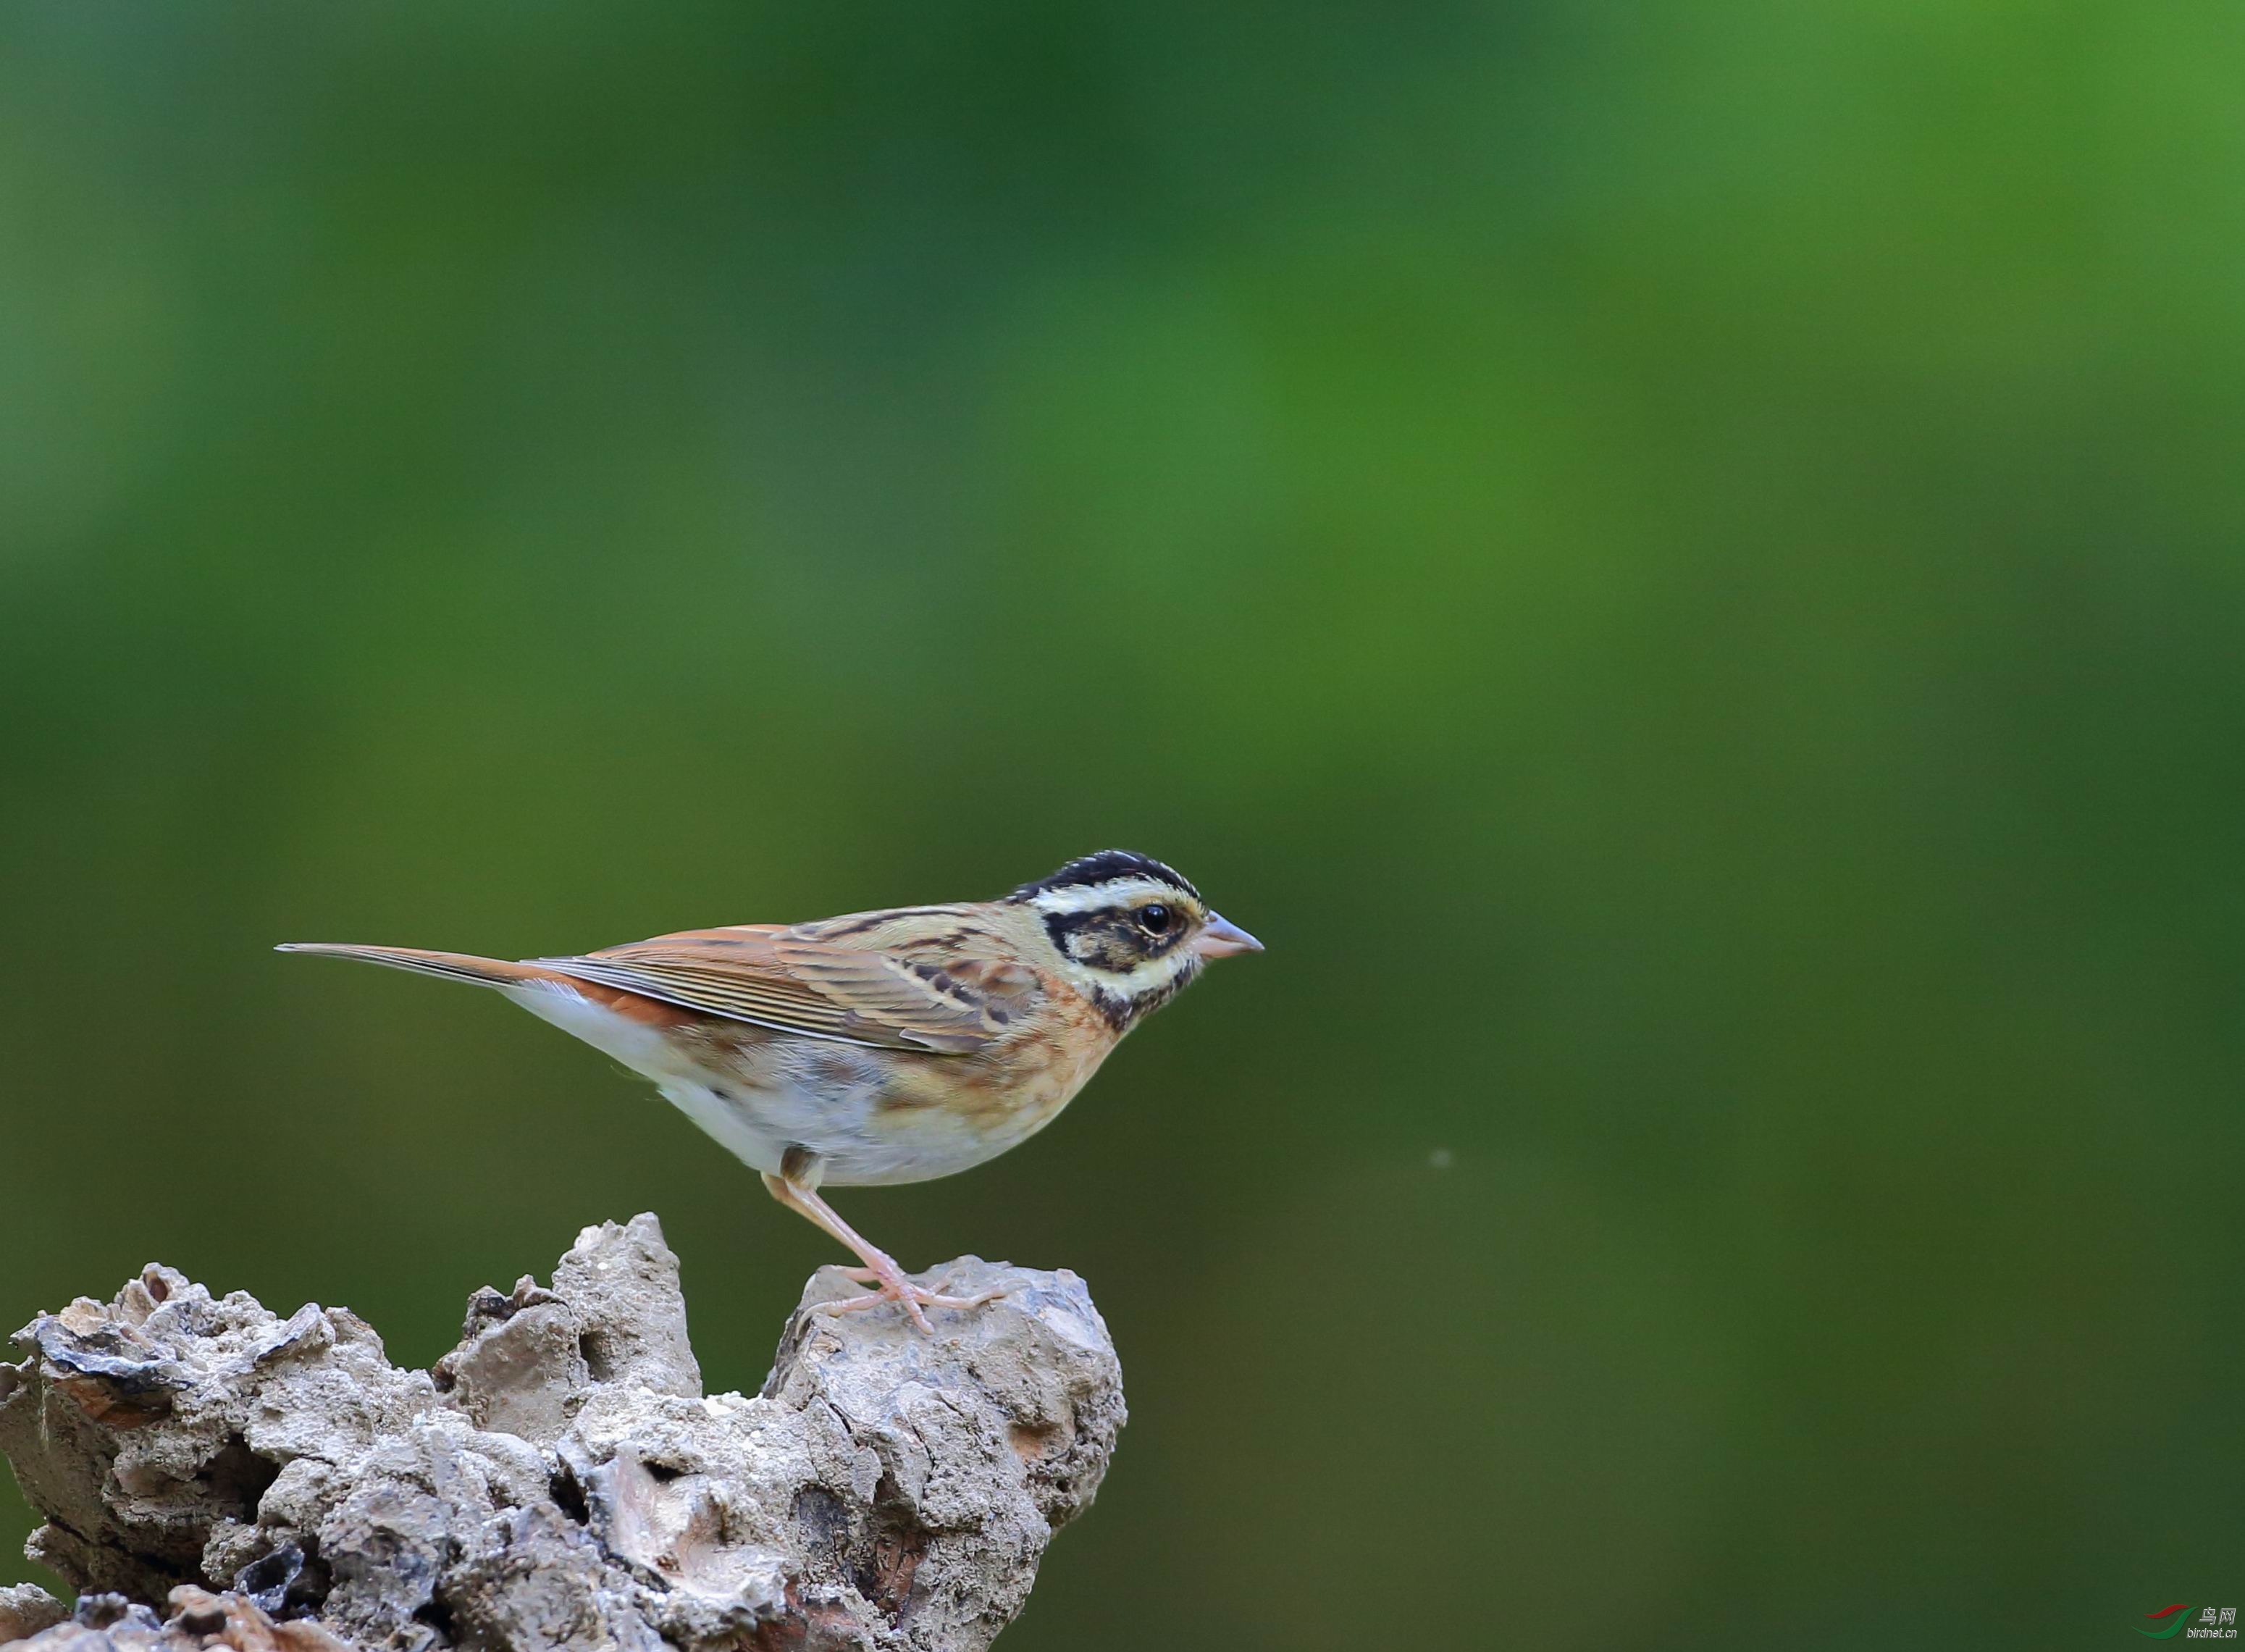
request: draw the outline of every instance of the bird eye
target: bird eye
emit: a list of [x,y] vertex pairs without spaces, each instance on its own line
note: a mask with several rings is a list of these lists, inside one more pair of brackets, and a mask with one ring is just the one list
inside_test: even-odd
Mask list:
[[1167,931],[1172,921],[1171,910],[1165,905],[1156,903],[1140,908],[1137,914],[1138,923],[1150,934],[1159,935]]

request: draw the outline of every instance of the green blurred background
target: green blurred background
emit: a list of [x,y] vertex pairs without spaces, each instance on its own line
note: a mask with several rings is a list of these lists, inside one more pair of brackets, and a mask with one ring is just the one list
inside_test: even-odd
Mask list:
[[[281,939],[392,941],[519,956],[702,925],[990,894],[1109,843],[1174,860],[1272,949],[1213,976],[1131,1043],[1049,1133],[969,1176],[838,1201],[911,1266],[969,1250],[1085,1274],[1121,1343],[1134,1418],[1095,1514],[1061,1536],[1009,1649],[2122,1647],[2153,1607],[2245,1596],[2245,29],[2234,8],[2011,3],[1331,4],[144,7],[44,0],[0,18],[0,1318],[7,1328],[157,1258],[273,1304],[348,1302],[413,1363],[448,1348],[471,1288],[547,1268],[582,1222],[656,1209],[680,1254],[712,1385],[753,1388],[806,1271],[837,1253],[657,1098],[600,1057],[485,996],[268,953]],[[0,1543],[31,1523],[7,1489]]]

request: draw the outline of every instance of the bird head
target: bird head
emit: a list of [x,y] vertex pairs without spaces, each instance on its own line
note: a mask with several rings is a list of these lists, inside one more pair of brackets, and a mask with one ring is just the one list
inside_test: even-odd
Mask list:
[[1006,900],[1032,909],[1058,957],[1058,968],[1121,1029],[1128,1027],[1179,993],[1211,959],[1264,949],[1253,936],[1213,911],[1190,880],[1158,860],[1124,850],[1106,850],[1073,860],[1052,874],[1014,891]]

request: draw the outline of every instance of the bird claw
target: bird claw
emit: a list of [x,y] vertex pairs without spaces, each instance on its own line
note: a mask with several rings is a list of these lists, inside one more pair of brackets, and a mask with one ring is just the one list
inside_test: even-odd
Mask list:
[[816,1303],[821,1310],[838,1315],[867,1310],[893,1302],[903,1306],[912,1322],[923,1332],[933,1335],[933,1328],[923,1309],[928,1308],[973,1309],[1004,1296],[1004,1289],[993,1289],[971,1296],[946,1295],[916,1284],[900,1274],[888,1276],[872,1268],[842,1268],[836,1270],[858,1283],[876,1286],[875,1289],[865,1295]]

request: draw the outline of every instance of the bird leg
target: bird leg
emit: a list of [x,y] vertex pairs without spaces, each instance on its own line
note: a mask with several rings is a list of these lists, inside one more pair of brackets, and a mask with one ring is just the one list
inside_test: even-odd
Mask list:
[[892,1301],[900,1303],[920,1331],[933,1334],[922,1307],[970,1309],[982,1305],[1004,1293],[994,1290],[971,1297],[942,1295],[912,1282],[893,1259],[857,1234],[812,1188],[783,1176],[765,1173],[762,1179],[775,1200],[806,1218],[858,1255],[865,1266],[841,1270],[856,1282],[878,1286],[866,1295],[817,1304],[824,1310],[838,1314],[867,1309]]

